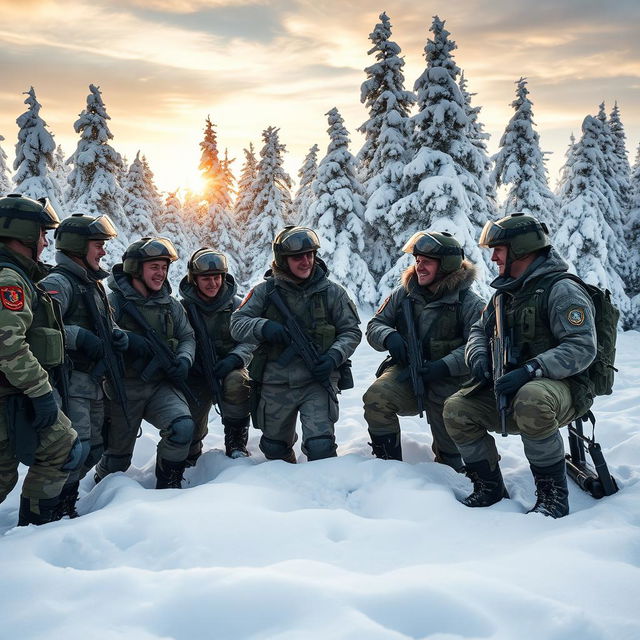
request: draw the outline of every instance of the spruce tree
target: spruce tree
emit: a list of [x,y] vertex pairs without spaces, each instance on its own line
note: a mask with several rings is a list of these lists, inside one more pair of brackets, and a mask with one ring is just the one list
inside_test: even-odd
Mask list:
[[609,126],[611,133],[613,145],[613,156],[615,160],[615,164],[614,171],[617,177],[619,196],[619,200],[618,204],[623,215],[630,210],[631,202],[631,170],[628,158],[626,146],[626,136],[620,116],[620,112],[616,101],[609,117]]
[[[169,282],[174,292],[178,291],[180,282],[187,270],[187,264],[190,256],[197,247],[193,247],[193,239],[185,232],[182,211],[182,206],[175,191],[168,193],[165,201],[162,205],[158,219],[160,234],[170,240],[176,249],[179,259],[170,266],[168,276]],[[131,167],[139,161],[139,153]]]
[[570,139],[569,144],[564,154],[565,160],[560,170],[555,192],[556,197],[561,199],[565,189],[567,186],[572,166],[575,161],[573,152],[576,143],[573,131],[570,135]]
[[18,117],[16,121],[19,128],[18,141],[15,147],[16,151],[13,167],[16,172],[13,177],[14,191],[35,199],[43,197],[48,198],[54,208],[61,216],[65,215],[62,203],[59,199],[59,193],[53,179],[53,172],[55,165],[54,153],[56,148],[52,134],[47,129],[46,123],[40,116],[41,105],[37,100],[32,86],[29,91],[24,93],[27,97],[24,102],[28,107],[27,111]]
[[203,193],[203,197],[211,205],[218,205],[227,206],[229,202],[229,195],[225,181],[225,176],[223,166],[220,160],[217,145],[217,136],[214,125],[208,116],[206,121],[203,141],[199,144],[202,151],[199,167],[205,185]]
[[245,161],[242,167],[238,184],[238,188],[237,197],[235,202],[234,213],[238,230],[243,233],[246,227],[248,218],[255,198],[255,194],[253,187],[257,172],[257,160],[255,156],[254,147],[251,142],[248,149],[244,149]]
[[293,216],[293,222],[301,226],[308,226],[308,216],[309,208],[314,199],[312,185],[317,176],[318,166],[317,161],[318,145],[314,144],[309,150],[298,172],[299,182],[299,187],[294,198],[292,206]]
[[[625,236],[627,240],[629,250],[628,267],[624,277],[628,292],[630,296],[638,296],[640,293],[640,144],[637,150],[636,160],[631,173],[630,188],[630,207],[625,226]],[[636,320],[635,327],[640,327],[640,298],[636,302],[636,312],[637,316]]]
[[[7,156],[4,150],[0,145],[0,194],[5,195],[13,190],[12,189],[11,180],[9,174],[9,169],[7,165]],[[0,134],[0,143],[6,139]]]
[[154,235],[158,232],[165,234],[161,226],[156,227],[156,222],[160,223],[164,219],[163,204],[153,181],[153,175],[145,159],[140,157],[140,151],[138,151],[134,160],[130,166],[123,185],[124,196],[123,201],[123,208],[129,227],[132,238]]
[[348,290],[361,305],[370,309],[376,304],[378,297],[376,286],[365,259],[364,214],[365,198],[363,189],[356,175],[354,158],[349,151],[349,134],[337,109],[333,108],[327,113],[329,125],[328,130],[330,141],[326,155],[319,164],[317,177],[313,184],[315,199],[309,210],[309,226],[318,232],[321,243],[320,254],[326,262],[333,277]]
[[539,136],[534,127],[532,103],[529,97],[526,78],[521,78],[517,81],[516,98],[511,104],[515,111],[506,128],[500,142],[500,151],[494,156],[495,166],[493,177],[497,186],[507,186],[508,190],[502,211],[506,215],[515,212],[526,212],[545,222],[553,230],[557,225],[558,201],[549,188],[544,155],[540,148]]
[[66,158],[61,145],[58,145],[54,156],[54,168],[51,176],[54,184],[59,201],[62,203],[64,209],[66,209],[66,201],[65,194],[69,172],[66,162]]

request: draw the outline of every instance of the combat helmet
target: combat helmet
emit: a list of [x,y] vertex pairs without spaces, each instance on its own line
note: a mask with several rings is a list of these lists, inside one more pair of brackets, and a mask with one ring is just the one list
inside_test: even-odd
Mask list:
[[284,228],[274,239],[272,247],[275,261],[277,266],[286,270],[288,267],[285,257],[315,251],[320,248],[320,241],[315,231],[305,227],[295,226],[291,225]]
[[508,259],[517,260],[531,253],[551,246],[549,239],[549,229],[545,223],[528,214],[521,212],[516,212],[497,221],[487,221],[480,235],[479,246],[483,248],[493,248],[497,246],[508,246]]
[[42,229],[55,229],[60,223],[59,217],[47,198],[34,199],[20,194],[12,193],[0,198],[0,237],[11,238],[21,241],[24,245],[33,249],[35,254]]
[[166,260],[170,263],[175,261],[179,258],[177,252],[171,241],[165,238],[159,237],[145,237],[129,245],[123,255],[123,271],[128,274],[134,277],[138,277],[141,272],[141,264],[153,260]]
[[461,268],[464,257],[464,249],[456,239],[449,232],[427,231],[418,231],[407,242],[402,249],[403,252],[412,254],[415,256],[420,255],[440,260],[440,271],[445,274],[451,273]]
[[70,216],[62,221],[54,234],[56,249],[81,258],[86,256],[89,240],[108,240],[117,237],[117,231],[108,215],[93,217],[79,213]]
[[188,271],[188,280],[191,284],[195,284],[195,276],[201,275],[228,274],[228,269],[227,260],[225,255],[210,248],[207,247],[196,250],[189,260],[187,265]]

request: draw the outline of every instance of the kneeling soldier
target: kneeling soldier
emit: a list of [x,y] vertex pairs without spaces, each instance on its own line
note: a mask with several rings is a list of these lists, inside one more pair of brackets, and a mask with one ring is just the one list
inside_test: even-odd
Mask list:
[[[587,369],[596,356],[597,342],[592,301],[586,290],[567,276],[568,265],[550,245],[546,226],[531,216],[517,212],[496,222],[487,222],[479,240],[480,247],[493,249],[492,260],[498,265],[499,275],[490,285],[497,290],[477,323],[472,327],[466,350],[466,359],[477,383],[461,390],[446,401],[444,412],[446,427],[462,454],[468,474],[473,481],[474,491],[462,502],[469,507],[487,507],[507,496],[498,462],[499,458],[494,438],[487,431],[499,431],[520,434],[536,485],[537,501],[532,511],[556,518],[568,515],[569,507],[563,441],[558,429],[586,413],[593,401]],[[512,344],[493,353],[491,347],[500,344],[493,339],[497,317],[501,320],[498,326]],[[494,381],[496,364],[506,363],[509,370]],[[502,407],[499,413],[496,398]]]
[[402,460],[399,417],[419,414],[419,403],[408,372],[409,357],[407,346],[409,330],[414,331],[420,346],[421,378],[418,382],[424,389],[424,407],[433,437],[432,447],[436,460],[461,472],[463,464],[457,447],[446,431],[442,415],[444,400],[457,390],[469,375],[464,359],[464,349],[471,325],[478,319],[484,303],[470,288],[476,276],[475,266],[464,257],[463,248],[448,232],[417,232],[403,247],[403,251],[415,255],[415,262],[403,274],[401,286],[394,290],[369,322],[366,334],[369,343],[378,351],[390,350],[390,357],[381,365],[382,372],[363,397],[365,418],[368,426],[373,454],[379,458]]
[[209,412],[213,404],[217,404],[224,429],[226,455],[232,458],[248,457],[247,445],[250,411],[249,398],[251,389],[246,365],[250,362],[253,346],[236,342],[231,336],[229,327],[231,315],[241,302],[234,277],[228,273],[227,261],[225,255],[208,248],[202,248],[194,253],[188,263],[188,275],[183,278],[180,284],[182,303],[186,310],[196,338],[196,353],[194,365],[189,373],[188,384],[195,396],[195,402],[190,403],[191,412],[196,425],[187,463],[193,467],[202,451],[202,441],[208,432],[207,424]]
[[81,446],[68,418],[58,407],[52,388],[53,376],[66,375],[61,369],[64,362],[64,334],[58,305],[37,283],[47,271],[39,260],[43,248],[47,246],[46,231],[59,226],[58,216],[45,199],[35,200],[16,194],[0,198],[0,350],[0,503],[4,500],[18,481],[18,462],[30,466],[23,484],[19,514],[19,525],[43,524],[60,518],[59,495],[70,471],[79,467]]
[[146,420],[159,429],[161,438],[158,444],[156,464],[156,488],[180,488],[195,426],[185,397],[189,392],[186,381],[195,353],[195,340],[183,307],[171,294],[171,289],[167,279],[169,264],[179,258],[172,243],[164,238],[144,238],[128,246],[123,256],[123,263],[114,265],[109,283],[112,292],[108,297],[114,311],[114,318],[120,327],[128,332],[128,348],[125,360],[127,411],[114,401],[113,388],[106,386],[111,403],[111,422],[108,429],[106,447],[102,458],[96,468],[96,482],[113,472],[126,470],[130,465],[136,439],[142,420]]

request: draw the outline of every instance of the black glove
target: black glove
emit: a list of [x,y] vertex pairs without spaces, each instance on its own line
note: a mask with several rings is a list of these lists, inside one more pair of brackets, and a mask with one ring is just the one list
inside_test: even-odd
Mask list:
[[281,323],[268,319],[262,328],[262,334],[265,341],[286,346],[290,344],[290,337],[285,328]]
[[495,381],[495,392],[499,395],[514,395],[521,387],[532,379],[530,372],[522,366],[505,374]]
[[418,370],[425,383],[431,382],[435,380],[439,380],[451,375],[450,371],[446,363],[441,359],[434,361],[428,361],[424,362],[422,367]]
[[487,356],[477,356],[474,360],[469,363],[469,367],[472,377],[479,382],[483,382],[491,380],[492,375],[489,366],[489,362]]
[[408,357],[406,344],[399,332],[395,331],[389,335],[385,340],[384,345],[388,350],[394,361],[398,364],[404,365],[408,364]]
[[129,343],[128,333],[120,329],[115,328],[112,332],[112,346],[114,350],[119,352],[123,352],[127,351]]
[[213,372],[216,377],[223,380],[230,372],[236,369],[242,368],[244,364],[243,360],[236,354],[231,354],[220,360],[214,365]]
[[316,381],[321,382],[328,379],[333,371],[337,368],[337,363],[335,358],[328,352],[319,357],[318,362],[313,367],[311,371],[312,376]]
[[44,429],[50,426],[56,422],[58,414],[58,406],[52,392],[49,392],[41,396],[30,399],[31,400],[35,415],[34,417],[33,426],[36,430]]
[[174,383],[180,383],[186,381],[190,367],[189,361],[183,357],[178,357],[175,362],[168,368],[166,373],[169,380]]
[[131,332],[127,332],[128,342],[127,351],[136,358],[139,358],[147,360],[151,358],[153,354],[150,345],[146,338],[138,334]]
[[76,339],[76,348],[90,358],[91,360],[96,361],[102,358],[104,354],[104,347],[101,339],[89,330],[79,327]]

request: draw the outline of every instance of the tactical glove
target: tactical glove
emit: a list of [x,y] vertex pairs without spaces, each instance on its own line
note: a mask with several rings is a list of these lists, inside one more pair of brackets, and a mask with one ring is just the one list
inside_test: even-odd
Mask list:
[[174,363],[167,370],[167,378],[174,383],[180,383],[186,381],[190,367],[189,361],[183,357],[178,357]]
[[312,376],[316,381],[321,382],[328,379],[333,371],[337,368],[337,361],[335,356],[328,352],[319,357],[318,362],[313,367],[311,372]]
[[146,338],[138,334],[131,332],[127,332],[128,342],[127,350],[132,356],[146,360],[151,358],[153,354],[150,345]]
[[123,352],[127,351],[129,343],[128,333],[120,329],[115,328],[112,332],[112,346],[114,350],[119,352]]
[[488,358],[485,356],[477,356],[472,361],[468,363],[472,377],[479,382],[485,382],[491,380],[491,375]]
[[104,354],[104,347],[101,339],[89,330],[79,327],[76,339],[76,344],[77,350],[82,352],[92,360],[96,361],[102,358]]
[[38,397],[32,397],[31,400],[35,415],[34,417],[33,426],[36,430],[44,429],[52,425],[56,422],[58,415],[58,406],[52,392],[50,392]]
[[495,392],[499,395],[514,395],[521,387],[532,379],[532,377],[529,371],[523,367],[520,367],[505,374],[495,381]]
[[281,323],[268,319],[262,328],[262,334],[265,341],[276,344],[285,345],[285,346],[290,344],[290,337],[285,328]]
[[422,367],[418,370],[425,383],[431,382],[437,380],[450,376],[450,371],[446,363],[442,359],[434,361],[428,361],[424,362]]
[[393,331],[385,340],[384,345],[388,350],[396,364],[406,365],[408,362],[407,347],[404,340],[398,331]]
[[223,380],[231,371],[242,368],[244,364],[243,360],[238,356],[234,354],[231,354],[220,360],[214,365],[213,372],[216,377]]

